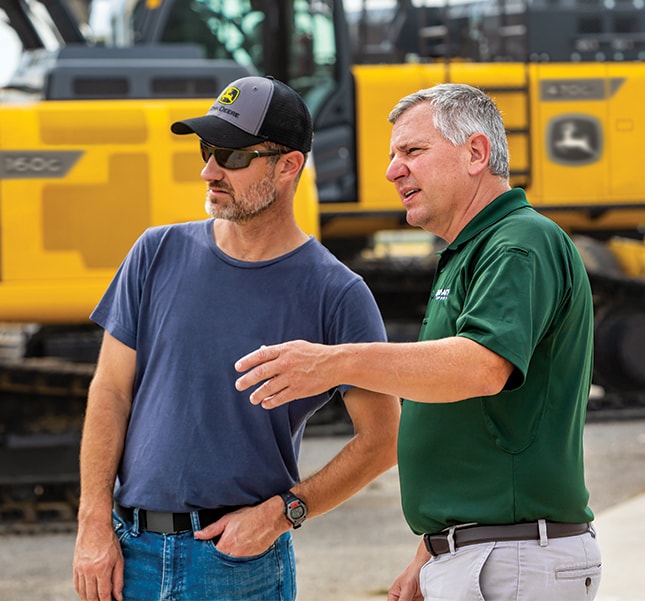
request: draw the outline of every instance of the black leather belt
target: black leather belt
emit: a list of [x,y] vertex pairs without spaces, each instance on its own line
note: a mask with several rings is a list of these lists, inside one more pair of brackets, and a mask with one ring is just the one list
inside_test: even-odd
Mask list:
[[[189,531],[193,529],[191,517],[191,513],[172,513],[151,511],[143,509],[139,509],[138,516],[139,527],[144,530],[162,534],[172,534],[180,532]],[[200,528],[204,528],[210,524],[215,522],[225,515],[241,508],[240,506],[230,506],[214,509],[206,509],[198,510]],[[134,521],[134,508],[125,507],[115,503],[114,510],[117,515],[128,522]]]
[[[471,526],[455,527],[452,535],[455,549],[469,545],[490,542],[530,540],[540,540],[540,535],[538,522],[530,522],[505,525]],[[560,523],[546,521],[546,532],[547,538],[559,538],[580,535],[591,530],[591,525],[587,523]],[[447,529],[437,534],[425,534],[423,538],[427,550],[434,556],[450,552],[450,545],[449,541],[450,533]]]

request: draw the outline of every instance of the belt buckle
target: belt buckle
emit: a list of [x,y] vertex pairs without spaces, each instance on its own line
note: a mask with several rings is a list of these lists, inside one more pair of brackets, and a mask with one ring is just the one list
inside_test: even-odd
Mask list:
[[165,512],[146,511],[146,529],[153,532],[160,533],[175,533],[176,529],[174,521],[174,514]]

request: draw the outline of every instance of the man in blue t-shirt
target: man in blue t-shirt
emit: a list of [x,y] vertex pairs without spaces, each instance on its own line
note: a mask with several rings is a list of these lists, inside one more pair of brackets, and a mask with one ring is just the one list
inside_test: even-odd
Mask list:
[[[177,134],[198,134],[204,166],[201,176],[207,184],[206,207],[210,220],[149,228],[135,243],[91,317],[106,330],[96,372],[90,388],[81,452],[81,495],[78,533],[74,557],[74,583],[81,600],[129,600],[162,599],[213,601],[295,600],[295,564],[290,530],[338,505],[395,463],[399,402],[396,397],[341,385],[271,413],[254,406],[235,387],[235,359],[258,348],[297,338],[328,344],[384,341],[386,336],[378,308],[365,283],[298,227],[294,215],[293,197],[312,142],[311,116],[302,100],[291,88],[273,78],[245,77],[228,85],[205,116],[175,122],[170,129]],[[321,471],[300,482],[298,456],[306,420],[335,394],[341,394],[355,428],[355,436]]]

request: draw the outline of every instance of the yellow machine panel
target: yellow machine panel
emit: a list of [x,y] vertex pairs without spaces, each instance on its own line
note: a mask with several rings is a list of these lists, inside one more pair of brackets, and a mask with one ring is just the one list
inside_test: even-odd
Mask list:
[[[645,133],[645,68],[639,63],[534,64],[512,63],[454,63],[363,66],[354,67],[357,93],[357,151],[359,183],[359,201],[352,209],[368,211],[401,210],[400,201],[384,175],[388,164],[390,126],[386,115],[401,97],[418,89],[449,81],[470,84],[487,90],[495,99],[503,114],[508,133],[511,162],[511,184],[526,188],[530,201],[568,230],[633,229],[635,223],[645,224],[645,179],[639,176],[639,148]],[[322,206],[322,212],[338,211],[338,205]]]
[[[391,126],[386,117],[402,96],[443,82],[472,84],[490,93],[501,109],[509,140],[511,185],[525,188],[530,202],[570,233],[584,260],[595,300],[594,385],[603,392],[590,400],[589,408],[645,408],[645,242],[645,184],[640,163],[645,130],[645,5],[635,2],[553,2],[549,0],[471,0],[467,2],[306,0],[259,2],[255,0],[165,0],[84,2],[0,0],[0,24],[11,27],[22,46],[20,60],[0,94],[0,522],[35,526],[50,519],[72,522],[77,510],[79,444],[86,397],[103,333],[87,319],[135,239],[149,226],[206,218],[197,137],[171,135],[171,122],[205,113],[222,87],[246,74],[270,75],[290,84],[308,104],[314,123],[313,156],[301,179],[295,204],[298,222],[362,277],[373,291],[392,340],[415,340],[425,310],[441,242],[429,232],[410,227],[394,186],[386,180]],[[87,21],[68,10],[70,5],[102,5]],[[341,401],[329,403],[331,422],[347,416]]]
[[[4,107],[0,131],[0,304],[0,320],[75,321],[79,315],[88,315],[135,239],[149,226],[205,218],[204,205],[205,184],[200,178],[202,164],[195,136],[179,137],[170,133],[169,124],[178,119],[205,113],[210,101],[192,101],[117,100],[98,101],[52,102]],[[305,231],[318,236],[318,218],[313,169],[311,163],[302,178],[297,199],[297,218]],[[48,314],[43,313],[42,298],[47,298]]]

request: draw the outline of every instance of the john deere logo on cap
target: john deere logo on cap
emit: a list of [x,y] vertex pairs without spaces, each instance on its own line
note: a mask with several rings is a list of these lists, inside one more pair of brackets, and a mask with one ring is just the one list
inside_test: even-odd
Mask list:
[[239,89],[234,87],[229,87],[221,94],[218,100],[221,104],[229,105],[233,104],[238,97],[240,93]]

